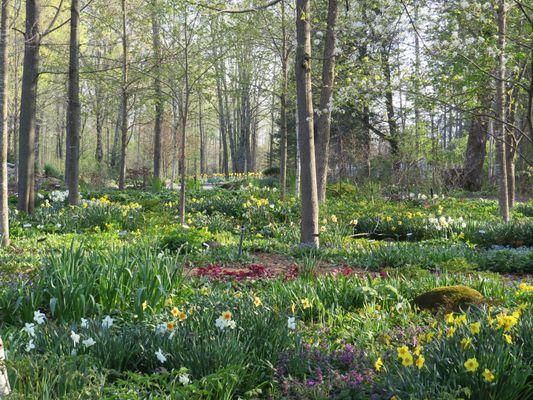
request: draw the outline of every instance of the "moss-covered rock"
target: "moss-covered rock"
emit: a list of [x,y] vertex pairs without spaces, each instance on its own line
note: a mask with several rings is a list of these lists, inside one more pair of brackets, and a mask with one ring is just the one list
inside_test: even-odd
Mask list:
[[476,290],[466,286],[458,285],[456,286],[448,286],[435,288],[416,297],[413,301],[416,306],[423,310],[432,310],[434,311],[440,308],[443,308],[447,310],[458,310],[467,306],[479,304],[484,300],[483,296]]

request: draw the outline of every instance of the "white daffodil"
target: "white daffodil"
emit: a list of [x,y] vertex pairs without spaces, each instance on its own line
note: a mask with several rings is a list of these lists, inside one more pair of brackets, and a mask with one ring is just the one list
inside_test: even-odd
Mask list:
[[30,340],[26,346],[25,350],[27,351],[25,352],[29,352],[35,348],[35,345],[33,339],[30,339]]
[[43,313],[39,310],[38,310],[34,312],[34,321],[39,325],[43,324],[45,322],[46,318],[45,314]]
[[81,319],[80,327],[84,328],[88,328],[88,319],[82,318]]
[[190,379],[188,374],[180,374],[178,380],[179,378],[179,382],[185,386],[189,384],[190,383]]
[[72,340],[75,347],[80,341],[81,336],[73,331],[71,331],[70,337]]
[[287,323],[289,329],[294,330],[296,329],[296,326],[295,317],[289,317]]
[[157,352],[155,352],[155,354],[157,358],[161,363],[165,363],[167,360],[166,356],[165,356],[160,348],[159,348]]
[[108,315],[103,319],[102,323],[102,327],[105,329],[106,329],[110,328],[113,324],[114,320]]
[[93,338],[89,338],[84,340],[83,339],[82,344],[87,348],[92,346],[97,343],[95,341]]
[[29,336],[34,337],[35,337],[35,325],[32,323],[26,323],[24,328],[23,329]]

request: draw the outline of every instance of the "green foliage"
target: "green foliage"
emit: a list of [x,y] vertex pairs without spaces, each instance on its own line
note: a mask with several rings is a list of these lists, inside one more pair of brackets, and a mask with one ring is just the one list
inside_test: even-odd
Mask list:
[[47,177],[52,177],[58,179],[62,179],[63,177],[61,173],[54,165],[47,163],[44,166],[44,175]]

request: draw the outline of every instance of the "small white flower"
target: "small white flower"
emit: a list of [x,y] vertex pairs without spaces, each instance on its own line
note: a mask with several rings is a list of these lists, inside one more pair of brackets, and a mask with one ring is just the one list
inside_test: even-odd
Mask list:
[[33,339],[30,339],[30,340],[26,346],[25,350],[27,351],[25,352],[29,352],[34,349],[35,349],[35,345]]
[[165,363],[167,360],[166,356],[163,354],[161,349],[159,348],[157,352],[155,352],[155,354],[157,358],[161,363]]
[[39,325],[43,324],[45,322],[46,318],[44,313],[43,313],[39,310],[38,310],[34,312],[34,321]]
[[190,383],[190,379],[188,374],[181,374],[183,375],[179,375],[179,382],[185,386],[189,384]]
[[110,328],[113,324],[114,320],[108,315],[103,319],[102,323],[102,327],[105,329],[106,329]]
[[32,323],[26,323],[24,328],[23,329],[24,331],[28,333],[29,336],[34,337],[35,337],[35,325]]
[[79,334],[77,334],[73,331],[71,331],[70,337],[72,340],[75,347],[80,341],[80,337],[81,338]]
[[92,346],[96,343],[94,339],[89,337],[89,338],[82,341],[82,344],[87,348]]
[[160,334],[164,334],[167,330],[167,325],[166,323],[162,323],[156,327],[156,333]]
[[227,327],[229,327],[231,329],[235,329],[236,327],[236,322],[233,320],[231,320],[226,322]]
[[215,324],[220,330],[224,330],[226,328],[226,324],[223,318],[221,317],[220,317],[216,319]]
[[81,319],[80,327],[84,328],[88,328],[88,319],[82,318]]
[[158,253],[157,257],[158,259],[162,259],[164,256],[164,252],[159,252],[161,253]]
[[295,317],[289,317],[287,323],[289,329],[294,330],[296,329]]
[[479,230],[479,233],[483,235],[484,234],[487,232],[484,230]]

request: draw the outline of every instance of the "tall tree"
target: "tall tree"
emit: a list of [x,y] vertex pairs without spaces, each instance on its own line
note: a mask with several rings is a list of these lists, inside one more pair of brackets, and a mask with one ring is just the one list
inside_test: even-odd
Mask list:
[[332,100],[333,88],[335,77],[336,37],[335,29],[337,24],[338,6],[337,0],[329,0],[327,23],[327,29],[324,48],[322,76],[322,82],[316,140],[317,184],[318,198],[321,203],[326,200],[326,194],[329,154],[329,148],[331,124]]
[[[8,120],[7,75],[8,71],[7,60],[8,28],[8,0],[1,0],[0,35],[0,223],[1,245],[6,246],[10,244],[9,227],[8,183],[7,159],[8,151]],[[4,375],[5,371],[2,367],[0,371],[0,375]],[[0,395],[2,395],[2,384],[0,381]],[[3,351],[1,342],[0,338],[0,351]]]
[[311,29],[310,0],[296,0],[296,20],[297,44],[295,64],[298,117],[299,123],[298,129],[301,164],[301,180],[300,184],[301,192],[301,245],[314,248],[319,246],[318,220],[319,216],[319,208],[317,188],[314,135],[312,87],[311,64]]
[[498,53],[496,76],[496,115],[495,128],[496,150],[497,162],[498,166],[499,192],[498,198],[499,202],[500,213],[505,222],[509,221],[508,183],[507,180],[506,155],[506,144],[505,123],[506,119],[505,98],[505,77],[506,69],[505,62],[506,40],[506,23],[507,13],[505,0],[498,0],[495,12],[498,29],[498,40],[497,47],[499,54]]
[[32,213],[34,209],[35,160],[36,103],[40,63],[40,54],[39,54],[41,39],[40,24],[40,15],[41,7],[40,0],[26,0],[25,42],[20,119],[18,186],[18,209],[27,213]]
[[280,195],[281,199],[285,198],[287,182],[287,148],[288,140],[287,117],[287,108],[288,86],[289,81],[288,74],[288,65],[290,54],[290,48],[288,42],[288,34],[285,19],[286,21],[285,1],[281,0],[281,12],[282,40],[280,56],[281,57],[282,83],[280,102],[281,125],[280,146]]
[[80,15],[79,0],[71,0],[70,32],[69,57],[68,92],[67,127],[67,140],[65,172],[66,179],[69,192],[68,198],[69,204],[76,205],[79,200],[79,166],[80,146],[81,108],[80,104],[79,63],[79,21]]
[[128,106],[129,108],[128,99],[129,95],[128,90],[128,45],[127,22],[127,17],[126,0],[121,0],[121,13],[122,29],[121,33],[122,49],[122,70],[121,93],[121,102],[120,139],[120,154],[119,189],[121,190],[125,189],[126,169],[126,163],[127,147],[129,139],[128,136]]
[[161,179],[161,163],[162,141],[162,120],[164,111],[161,84],[161,54],[160,31],[160,27],[159,18],[157,14],[158,6],[157,0],[152,0],[152,35],[154,59],[154,80],[155,110],[154,137],[154,150],[153,155],[154,159],[153,172],[155,178]]

